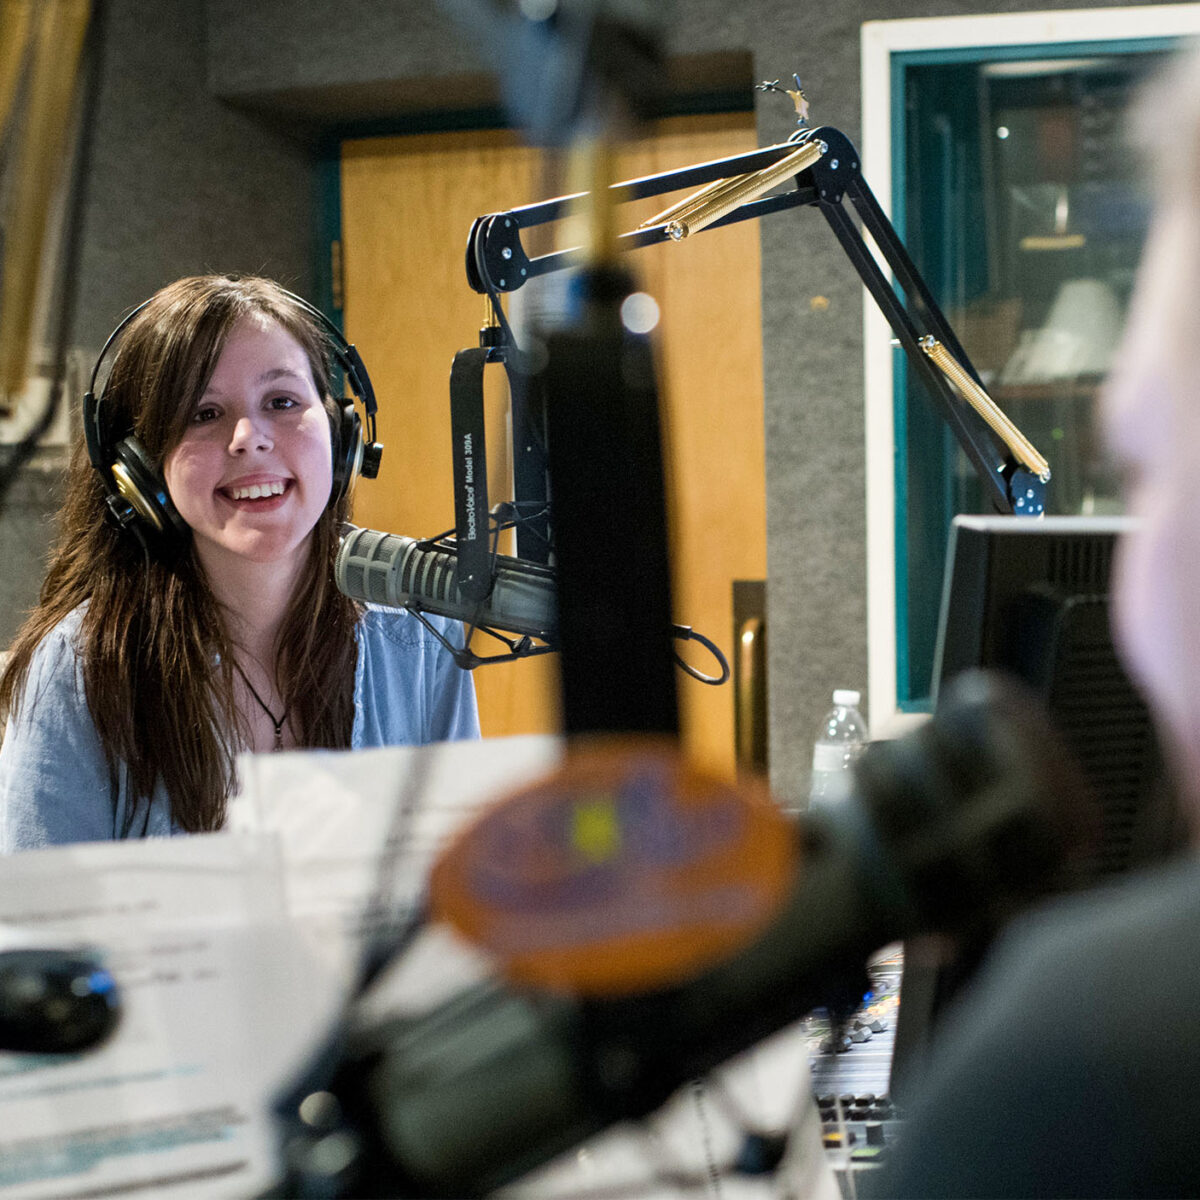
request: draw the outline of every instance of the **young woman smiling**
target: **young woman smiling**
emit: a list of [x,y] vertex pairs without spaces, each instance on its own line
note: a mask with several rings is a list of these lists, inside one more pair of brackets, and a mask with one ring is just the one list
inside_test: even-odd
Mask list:
[[479,735],[472,683],[426,629],[404,612],[364,608],[335,590],[332,576],[340,526],[349,513],[349,492],[334,468],[345,452],[343,407],[331,397],[328,341],[306,306],[269,280],[211,275],[180,280],[157,293],[122,331],[103,398],[105,424],[135,437],[171,513],[166,531],[144,530],[139,538],[102,517],[113,485],[80,442],[73,455],[57,541],[39,604],[18,636],[0,683],[0,711],[8,717],[0,759],[0,849],[9,851],[43,844],[219,829],[234,785],[236,753],[302,747],[345,748],[419,743]]

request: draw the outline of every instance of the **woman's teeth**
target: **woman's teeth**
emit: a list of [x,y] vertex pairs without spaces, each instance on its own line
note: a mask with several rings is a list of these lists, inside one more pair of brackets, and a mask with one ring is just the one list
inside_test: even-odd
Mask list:
[[267,484],[257,484],[244,487],[231,488],[227,492],[233,500],[252,500],[282,494],[286,485],[282,482],[274,482]]

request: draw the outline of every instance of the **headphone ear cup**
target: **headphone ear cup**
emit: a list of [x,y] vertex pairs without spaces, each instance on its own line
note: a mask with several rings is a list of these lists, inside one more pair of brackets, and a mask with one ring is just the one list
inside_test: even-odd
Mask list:
[[181,541],[190,536],[190,528],[177,511],[171,499],[164,479],[152,459],[135,436],[131,434],[117,443],[110,471],[118,492],[147,524],[158,534],[169,541]]
[[330,504],[337,504],[350,489],[358,475],[362,459],[362,430],[361,421],[352,402],[337,405],[337,413],[330,412],[332,460],[332,484]]

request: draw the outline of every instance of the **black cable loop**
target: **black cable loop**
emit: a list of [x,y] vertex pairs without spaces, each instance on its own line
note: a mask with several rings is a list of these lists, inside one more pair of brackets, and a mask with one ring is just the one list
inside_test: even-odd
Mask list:
[[[415,604],[407,608],[443,647],[461,669],[472,670],[478,666],[538,656],[542,654],[554,652],[555,648],[549,645],[533,642],[528,634],[510,639],[489,626],[467,622],[462,623],[468,627],[464,647],[456,646],[430,622],[422,609]],[[475,632],[486,634],[509,647],[509,653],[482,656],[466,648]]]
[[674,652],[673,656],[678,666],[693,678],[708,685],[720,686],[729,680],[731,672],[727,658],[715,643],[705,636],[687,626],[675,625],[672,629],[672,635],[676,640],[685,641],[694,640],[704,646],[713,656],[721,668],[721,674],[717,676],[705,675],[685,661],[678,652]]

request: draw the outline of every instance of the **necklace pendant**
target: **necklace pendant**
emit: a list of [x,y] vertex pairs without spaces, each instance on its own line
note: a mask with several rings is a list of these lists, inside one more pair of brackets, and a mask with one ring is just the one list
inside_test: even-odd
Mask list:
[[259,694],[235,657],[234,665],[250,694],[271,723],[274,731],[274,741],[273,752],[278,752],[284,750],[283,739],[283,728],[288,718],[288,709],[286,705],[281,716],[277,720],[274,713]]

